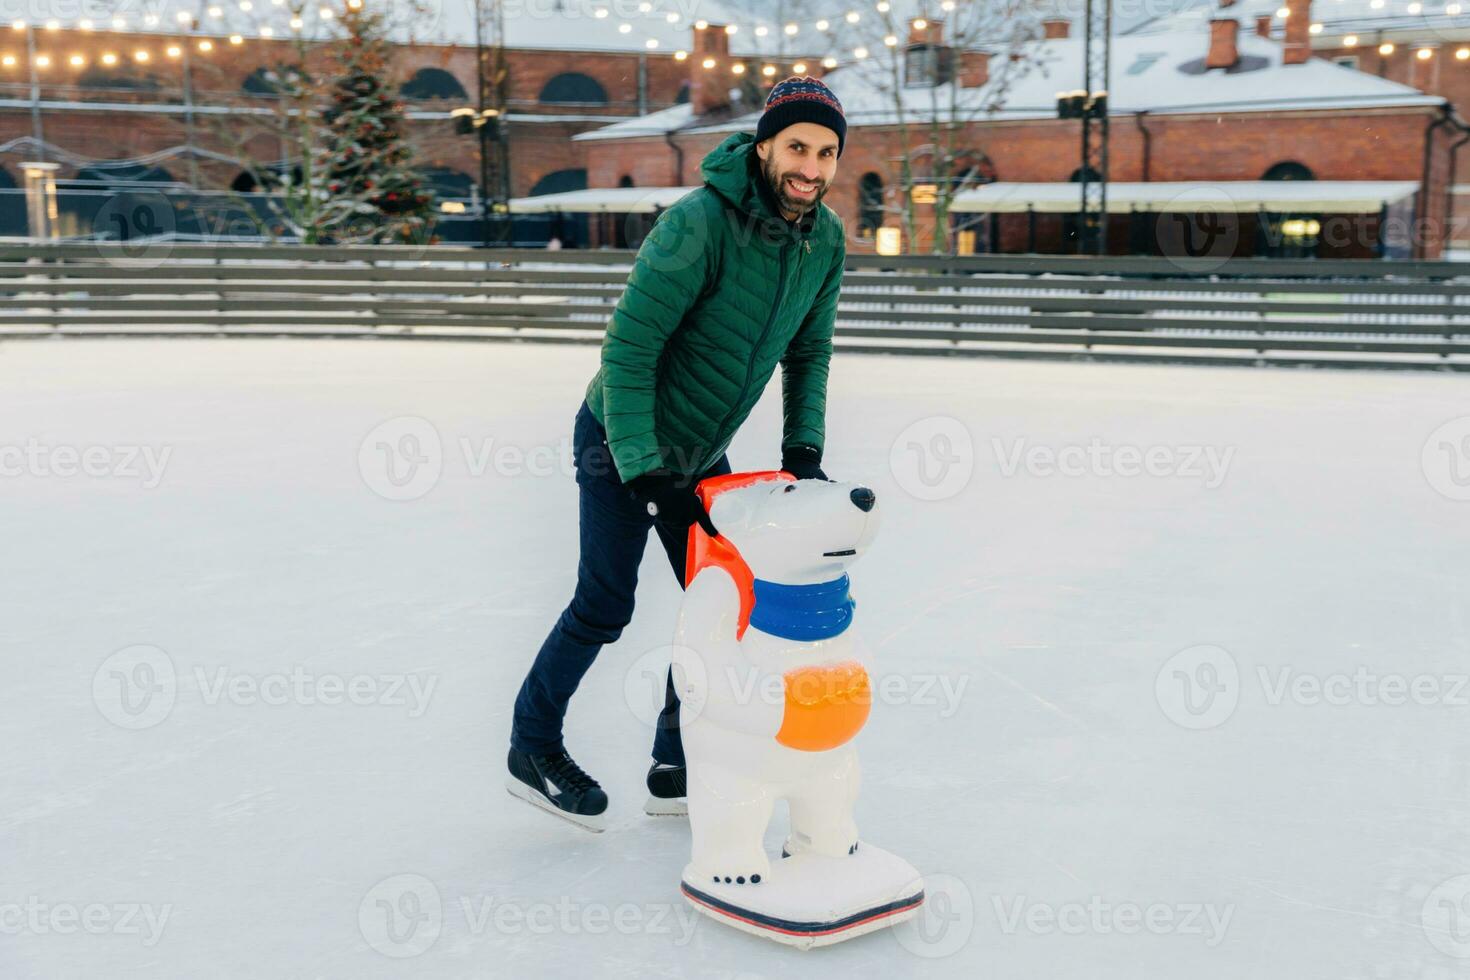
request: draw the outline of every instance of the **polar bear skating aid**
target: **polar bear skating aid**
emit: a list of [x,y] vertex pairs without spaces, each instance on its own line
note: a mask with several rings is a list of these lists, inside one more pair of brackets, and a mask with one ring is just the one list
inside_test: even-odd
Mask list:
[[[688,811],[694,845],[680,890],[700,911],[733,927],[804,948],[834,943],[912,918],[923,902],[922,880],[911,864],[860,839],[852,814],[859,787],[859,761],[851,740],[869,717],[871,694],[863,647],[851,626],[854,614],[846,570],[866,549],[880,525],[875,494],[855,484],[796,479],[783,471],[763,471],[702,480],[697,490],[720,535],[711,539],[697,523],[691,527],[685,593],[678,620],[673,668],[688,775]],[[780,798],[788,801],[792,826],[780,859],[772,860],[762,845],[774,805]]]

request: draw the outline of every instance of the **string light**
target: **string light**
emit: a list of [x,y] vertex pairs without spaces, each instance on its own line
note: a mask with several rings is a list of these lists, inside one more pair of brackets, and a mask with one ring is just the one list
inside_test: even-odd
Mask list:
[[609,11],[605,8],[598,8],[596,11],[594,16],[599,19],[604,19],[609,16]]
[[802,75],[807,73],[807,65],[803,62],[798,62],[792,65],[792,70],[795,74]]
[[1354,34],[1348,34],[1343,39],[1343,45],[1350,48],[1354,47],[1358,44],[1359,40],[1358,36]]
[[16,65],[16,59],[14,55],[5,55],[0,60],[1,63],[8,67]]
[[50,66],[51,60],[49,56],[44,54],[35,56],[35,65],[39,68],[45,68]]
[[85,65],[85,58],[79,54],[74,54],[69,59],[70,64],[75,67],[80,67]]
[[229,43],[233,45],[239,45],[243,43],[243,36],[238,34],[232,34],[229,38]]
[[854,57],[860,60],[869,56],[868,48],[859,46],[853,50]]
[[93,25],[91,20],[86,18],[78,20],[78,28],[86,32],[92,30]]
[[679,16],[677,12],[669,12],[666,16],[666,22],[671,24],[675,23],[679,20]]
[[1390,42],[1385,42],[1379,46],[1378,51],[1381,55],[1389,55],[1393,53],[1395,49],[1395,45]]
[[1320,34],[1323,29],[1323,23],[1314,23],[1309,26],[1309,33],[1314,34]]
[[685,50],[677,50],[674,55],[676,61],[685,61],[688,56],[688,52]]
[[632,28],[631,24],[625,22],[620,24],[618,28],[619,33],[627,34],[631,32]]
[[1418,2],[1413,2],[1408,4],[1406,9],[1409,14],[1419,14],[1422,10],[1422,4]]
[[774,75],[776,71],[775,65],[766,64],[762,69],[762,74],[769,77]]
[[705,58],[702,63],[702,67],[706,69],[711,69],[715,68],[717,63],[714,58]]
[[732,64],[731,69],[733,74],[740,75],[745,72],[745,65],[739,62]]
[[923,18],[916,18],[912,23],[912,27],[916,30],[924,30],[928,25],[927,21]]
[[860,20],[860,14],[855,11],[850,11],[845,16],[845,20],[850,24],[857,24]]
[[188,12],[184,11],[178,11],[175,18],[178,23],[183,24],[187,24],[191,22],[192,18]]
[[1429,60],[1433,55],[1433,49],[1425,47],[1427,48],[1419,48],[1416,52],[1416,56],[1421,60]]
[[695,22],[695,28],[702,31],[708,29],[709,25],[707,20],[700,19]]
[[207,53],[213,49],[213,43],[207,39],[206,39],[199,42],[198,46],[198,50],[202,52]]
[[769,30],[763,25],[755,27],[754,32],[755,36],[760,37],[765,37]]
[[11,26],[13,30],[21,31],[25,29],[27,22],[21,19],[16,20],[12,21]]
[[799,31],[799,26],[794,23],[787,23],[784,28],[784,33],[788,36],[795,36]]
[[1470,48],[1463,47],[1456,50],[1455,56],[1457,60],[1465,60],[1470,59]]
[[181,54],[181,48],[176,45],[169,45],[166,50],[166,54],[171,58],[178,58]]
[[883,37],[883,43],[887,46],[892,47],[897,45],[899,39],[894,35],[890,34]]
[[650,38],[645,42],[647,49],[655,49],[658,47],[659,43],[657,39]]
[[326,7],[322,7],[319,11],[319,17],[323,20],[333,20],[335,15],[333,9]]
[[887,0],[881,0],[876,6],[876,10],[881,13],[887,13],[891,8]]
[[738,32],[738,25],[732,24],[726,26],[724,29],[726,34],[733,36]]
[[274,36],[274,29],[268,25],[265,25],[260,28],[259,33],[262,38],[270,38]]
[[148,50],[140,49],[134,52],[134,60],[139,63],[146,63],[151,59]]
[[836,67],[838,63],[835,57],[828,56],[823,58],[821,63],[824,68],[831,69]]
[[116,64],[118,59],[115,53],[107,52],[102,55],[101,61],[105,65],[111,66]]
[[822,19],[815,22],[815,29],[819,31],[824,32],[828,30],[830,25],[826,19]]

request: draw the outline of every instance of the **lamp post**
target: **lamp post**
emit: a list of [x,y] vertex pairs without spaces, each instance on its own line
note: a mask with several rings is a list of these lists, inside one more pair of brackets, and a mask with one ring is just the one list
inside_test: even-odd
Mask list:
[[28,22],[18,22],[18,26],[25,32],[30,88],[29,96],[32,121],[33,138],[36,143],[37,161],[46,161],[46,153],[40,111],[40,88],[34,36],[34,27]]

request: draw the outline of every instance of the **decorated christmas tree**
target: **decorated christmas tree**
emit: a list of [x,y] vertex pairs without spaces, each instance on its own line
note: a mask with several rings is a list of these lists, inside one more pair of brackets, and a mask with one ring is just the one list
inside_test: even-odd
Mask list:
[[357,202],[351,234],[342,237],[359,240],[425,243],[432,240],[435,194],[413,167],[413,149],[404,136],[405,120],[402,104],[392,96],[387,79],[391,61],[391,46],[387,40],[383,14],[370,10],[364,0],[348,0],[340,21],[344,34],[337,46],[337,77],[321,119],[330,133],[324,164],[326,190],[333,198]]

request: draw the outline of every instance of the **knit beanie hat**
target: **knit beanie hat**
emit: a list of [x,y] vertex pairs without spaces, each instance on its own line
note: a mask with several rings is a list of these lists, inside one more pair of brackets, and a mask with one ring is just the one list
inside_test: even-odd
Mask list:
[[832,129],[838,136],[837,154],[840,158],[845,143],[846,123],[841,104],[828,87],[814,76],[789,76],[774,86],[769,94],[755,132],[755,140],[759,142],[774,136],[790,125],[801,122],[810,122]]

